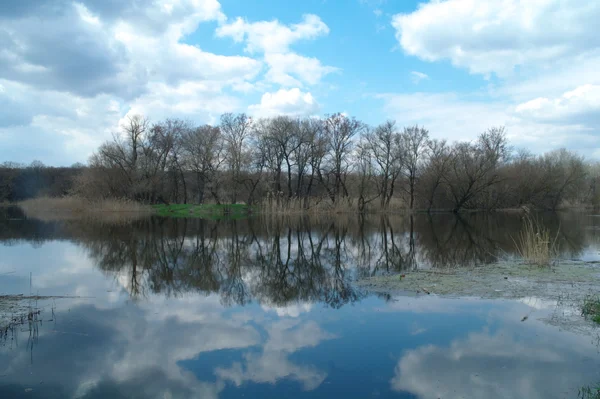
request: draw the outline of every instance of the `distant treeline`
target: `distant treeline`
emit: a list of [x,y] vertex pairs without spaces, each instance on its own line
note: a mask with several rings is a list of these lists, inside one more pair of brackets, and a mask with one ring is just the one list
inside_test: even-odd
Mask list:
[[75,164],[71,167],[47,167],[37,160],[28,165],[24,165],[11,162],[5,162],[0,165],[0,203],[5,202],[15,202],[40,196],[61,196],[68,195],[73,189],[73,184],[75,177],[81,174],[84,166]]
[[152,124],[141,115],[129,118],[112,140],[101,145],[84,168],[6,167],[1,170],[0,200],[14,201],[41,194],[51,195],[74,194],[93,199],[111,197],[126,198],[148,203],[228,203],[243,202],[261,205],[265,210],[286,211],[314,209],[377,211],[406,209],[425,210],[453,210],[517,208],[525,206],[548,209],[570,206],[600,206],[600,165],[588,162],[576,153],[562,149],[539,155],[511,148],[502,127],[488,129],[472,142],[449,142],[431,138],[425,128],[417,126],[399,128],[394,121],[388,121],[375,128],[340,113],[321,118],[294,118],[283,116],[264,119],[254,119],[244,114],[227,114],[221,115],[219,126],[195,126],[185,121],[170,119]]

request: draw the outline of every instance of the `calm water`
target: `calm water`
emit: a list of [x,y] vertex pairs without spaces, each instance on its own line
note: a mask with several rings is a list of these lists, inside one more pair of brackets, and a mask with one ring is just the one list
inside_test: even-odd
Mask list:
[[[434,295],[371,295],[356,288],[353,281],[364,276],[404,272],[419,268],[438,268],[487,263],[515,254],[513,240],[521,225],[517,215],[417,216],[410,218],[343,218],[336,220],[211,221],[153,219],[115,226],[72,222],[44,222],[24,219],[17,211],[0,208],[0,293],[75,297],[32,302],[41,312],[36,323],[26,323],[7,333],[0,342],[0,398],[387,398],[577,398],[579,388],[600,383],[600,353],[597,335],[571,332],[548,323],[556,307],[531,297],[517,302],[441,298]],[[553,230],[560,228],[560,249],[562,258],[600,261],[600,218],[584,213],[539,216]]]

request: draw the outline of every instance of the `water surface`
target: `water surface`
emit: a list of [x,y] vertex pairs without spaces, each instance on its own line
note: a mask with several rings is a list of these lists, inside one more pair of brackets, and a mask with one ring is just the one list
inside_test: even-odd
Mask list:
[[[18,211],[0,211],[0,294],[30,294],[78,297],[31,301],[31,307],[42,310],[34,319],[7,332],[0,346],[0,398],[334,398],[577,398],[579,388],[600,382],[599,338],[592,328],[584,333],[555,326],[556,304],[534,298],[497,301],[468,298],[451,299],[422,294],[371,294],[357,288],[353,281],[367,276],[490,263],[515,254],[514,239],[520,227],[519,215],[443,215],[387,218],[289,219],[218,221],[150,219],[117,225],[27,220]],[[586,213],[539,216],[550,229],[559,230],[561,258],[600,261],[600,218]]]

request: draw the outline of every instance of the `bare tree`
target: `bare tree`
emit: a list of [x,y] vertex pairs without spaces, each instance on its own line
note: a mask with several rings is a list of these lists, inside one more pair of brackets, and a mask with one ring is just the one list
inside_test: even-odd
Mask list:
[[[189,123],[179,119],[168,119],[152,126],[147,139],[143,141],[143,166],[142,171],[147,192],[151,201],[167,202],[166,194],[175,202],[180,202],[180,183],[182,187],[183,202],[187,204],[187,190],[184,172],[184,159],[182,155],[182,139],[191,129]],[[170,190],[166,188],[168,182]]]
[[428,148],[428,143],[429,133],[426,129],[416,126],[405,128],[402,137],[404,153],[404,172],[408,183],[406,191],[409,197],[409,206],[412,211],[414,207],[416,188],[420,175],[425,154]]
[[225,146],[225,157],[232,179],[231,200],[234,204],[237,200],[239,186],[242,182],[242,173],[244,164],[248,161],[245,150],[244,145],[251,133],[251,128],[253,124],[252,118],[243,113],[235,115],[231,113],[226,113],[221,116],[220,129],[223,135]]
[[215,201],[219,203],[219,197],[213,185],[216,174],[223,160],[222,154],[223,148],[223,142],[221,133],[219,128],[208,125],[203,125],[187,131],[182,138],[182,149],[185,162],[195,175],[197,191],[197,202],[200,204],[204,202],[205,191],[207,184],[210,185],[210,191]]
[[366,134],[366,138],[365,149],[369,151],[369,155],[377,165],[378,173],[377,186],[381,209],[386,208],[394,194],[396,180],[401,172],[405,155],[405,151],[400,133],[397,131],[395,121],[388,121],[376,127],[373,131]]
[[584,161],[582,157],[570,152],[565,149],[561,149],[545,154],[542,158],[542,163],[550,183],[547,191],[545,195],[544,203],[548,209],[556,210],[566,200],[575,200],[580,192],[584,189],[583,184],[586,177],[586,170]]
[[371,190],[373,185],[377,186],[381,180],[380,173],[374,163],[372,153],[371,143],[368,137],[358,144],[356,154],[356,165],[355,169],[358,174],[358,210],[360,213],[364,213],[368,204],[383,195],[380,189]]
[[[298,197],[303,197],[307,199],[311,192],[316,173],[317,167],[313,167],[318,163],[315,158],[321,153],[318,149],[323,148],[322,133],[323,125],[321,119],[309,118],[299,121],[298,132],[298,144],[293,151],[292,155],[296,166],[296,174],[297,180],[295,194]],[[309,180],[305,183],[306,176]]]
[[428,213],[432,210],[436,196],[446,176],[447,170],[450,163],[451,157],[450,149],[445,140],[437,140],[436,139],[428,141],[428,155],[423,175],[420,186],[422,187],[424,197],[426,198],[426,205]]
[[330,198],[334,204],[341,196],[348,197],[348,192],[346,185],[346,179],[351,161],[350,158],[352,152],[353,142],[353,138],[364,130],[366,126],[362,122],[339,113],[326,117],[324,124],[324,134],[326,139],[327,159],[326,169],[322,171],[323,165],[318,171],[319,179],[327,191]]
[[458,143],[454,145],[448,172],[444,177],[453,201],[453,212],[459,212],[477,196],[496,184],[500,181],[499,168],[509,155],[504,128],[492,128],[480,135],[476,143]]
[[149,128],[149,123],[147,119],[139,115],[129,116],[121,126],[121,130],[120,134],[114,134],[112,142],[107,142],[101,145],[97,152],[90,157],[90,166],[98,170],[105,170],[107,173],[97,175],[102,177],[104,182],[112,196],[136,198],[139,180],[138,159],[142,151],[142,143]]

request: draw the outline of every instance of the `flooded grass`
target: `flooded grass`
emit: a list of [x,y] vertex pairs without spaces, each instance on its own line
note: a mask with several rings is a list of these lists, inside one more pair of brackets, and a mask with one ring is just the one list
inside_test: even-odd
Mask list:
[[156,214],[163,217],[190,218],[196,218],[216,220],[223,219],[242,219],[253,213],[253,207],[243,204],[160,204],[152,206]]
[[15,327],[37,320],[41,310],[34,306],[32,306],[32,302],[33,297],[27,297],[20,295],[2,295],[0,298],[0,338],[5,339],[8,337],[10,332],[14,330]]
[[556,247],[559,231],[557,231],[556,235],[552,236],[549,229],[542,225],[537,219],[533,219],[529,214],[526,214],[523,226],[516,240],[513,238],[517,250],[522,259],[526,262],[541,267],[548,267],[554,262],[557,256],[557,251]]
[[585,298],[583,304],[581,312],[583,316],[592,321],[600,325],[600,296],[590,296]]
[[443,270],[418,270],[399,275],[378,276],[359,280],[357,284],[371,291],[378,292],[388,291],[422,293],[428,293],[451,297],[468,297],[516,299],[530,297],[553,299],[566,296],[581,301],[595,291],[600,284],[600,277],[596,264],[579,261],[566,261],[551,269],[545,269],[522,263],[505,261],[492,264]]

